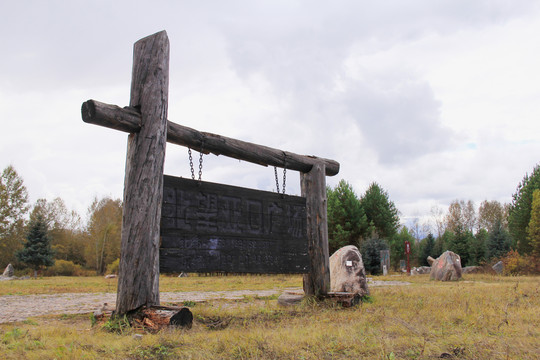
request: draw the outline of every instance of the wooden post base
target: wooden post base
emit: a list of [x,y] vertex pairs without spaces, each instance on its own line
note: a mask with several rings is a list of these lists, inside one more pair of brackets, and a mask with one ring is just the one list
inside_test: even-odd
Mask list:
[[[151,306],[149,307],[142,307],[136,310],[130,312],[126,315],[129,322],[132,327],[142,329],[153,333],[170,326],[186,328],[187,329],[191,329],[193,321],[193,313],[186,307],[162,306]],[[94,317],[99,323],[104,323],[113,316],[115,316],[112,308],[106,304],[94,312]]]
[[[345,308],[352,307],[357,305],[361,302],[361,298],[359,294],[355,293],[339,292],[329,292],[328,294],[322,295],[316,298],[319,300],[325,301],[329,301],[340,305]],[[283,306],[287,306],[296,305],[300,304],[306,296],[302,291],[285,291],[278,299],[278,304]]]

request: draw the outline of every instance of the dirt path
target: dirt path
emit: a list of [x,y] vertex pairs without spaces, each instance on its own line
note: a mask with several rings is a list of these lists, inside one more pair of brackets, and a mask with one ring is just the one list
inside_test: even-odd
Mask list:
[[[107,303],[109,307],[115,307],[116,293],[62,293],[64,294],[46,295],[14,295],[0,296],[0,323],[22,321],[31,317],[46,315],[73,314],[90,313]],[[185,301],[189,301],[200,302],[215,299],[224,299],[231,300],[242,299],[245,297],[262,297],[271,296],[280,293],[280,290],[259,290],[255,291],[247,290],[239,291],[190,292],[160,292],[160,299],[162,304],[171,303],[181,303]]]
[[[116,293],[61,293],[63,294],[45,295],[14,295],[0,296],[0,323],[4,323],[20,321],[33,317],[47,315],[75,314],[90,313],[107,303],[109,308],[114,308],[116,300]],[[160,292],[160,299],[162,304],[173,303],[181,303],[185,301],[190,301],[199,302],[216,299],[237,300],[246,297],[265,297],[277,294],[281,294],[282,290],[277,290],[258,290],[254,291],[250,290],[229,291],[195,292]],[[411,283],[398,281],[376,281],[368,280],[369,287],[384,286],[408,285]]]

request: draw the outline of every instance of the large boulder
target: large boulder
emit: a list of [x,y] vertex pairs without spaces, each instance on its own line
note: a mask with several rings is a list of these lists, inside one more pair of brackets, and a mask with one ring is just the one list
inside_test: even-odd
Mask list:
[[462,269],[460,257],[452,251],[445,251],[442,255],[435,259],[429,256],[427,259],[431,265],[430,278],[442,281],[454,281],[460,279],[462,275]]
[[358,294],[361,296],[369,295],[369,291],[367,283],[366,274],[361,254],[356,246],[348,245],[336,251],[329,259],[330,271],[330,278],[331,292],[346,292]]
[[3,277],[7,277],[7,278],[15,276],[14,275],[14,266],[13,268],[12,264],[8,264],[4,271],[2,275]]

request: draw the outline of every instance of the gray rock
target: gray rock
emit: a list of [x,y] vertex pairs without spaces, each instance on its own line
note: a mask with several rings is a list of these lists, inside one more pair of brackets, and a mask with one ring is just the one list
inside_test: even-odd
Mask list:
[[369,295],[369,289],[367,283],[365,270],[360,252],[356,246],[348,245],[336,251],[329,259],[330,264],[330,282],[331,292],[346,292],[359,294],[360,296]]
[[7,277],[9,278],[14,276],[14,266],[13,268],[12,264],[8,264],[4,271],[2,275],[3,277]]
[[431,267],[429,266],[422,266],[420,267],[413,267],[411,270],[411,275],[418,275],[429,274],[431,270]]
[[435,259],[428,257],[427,259],[431,266],[430,274],[430,278],[442,281],[454,281],[460,279],[462,275],[462,269],[460,257],[456,254],[450,251],[445,251],[439,258]]
[[504,266],[502,261],[500,261],[498,262],[492,266],[492,269],[498,274],[502,274],[504,267]]
[[104,303],[103,305],[98,308],[93,312],[93,316],[97,319],[99,320],[103,318],[106,315],[110,316],[112,313],[114,309],[115,308],[111,306],[107,303]]

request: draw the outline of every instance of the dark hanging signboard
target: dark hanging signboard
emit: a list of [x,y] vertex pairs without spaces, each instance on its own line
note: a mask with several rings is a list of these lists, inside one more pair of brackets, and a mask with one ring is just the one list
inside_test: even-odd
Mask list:
[[309,262],[306,223],[306,202],[305,198],[218,184],[168,176],[164,176],[163,200],[161,224],[160,272],[208,272],[263,273],[309,273]]

